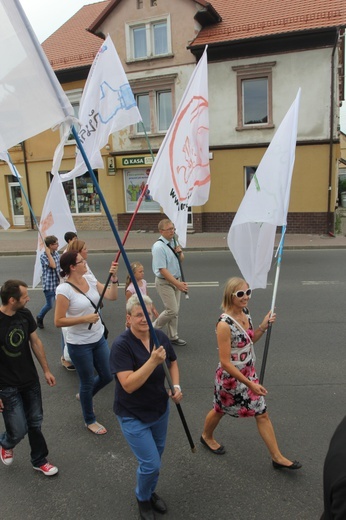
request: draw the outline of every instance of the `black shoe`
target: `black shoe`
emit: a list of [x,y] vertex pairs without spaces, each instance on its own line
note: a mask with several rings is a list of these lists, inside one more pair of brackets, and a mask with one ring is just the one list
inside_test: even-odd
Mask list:
[[290,465],[288,466],[280,464],[274,461],[272,461],[272,466],[273,464],[274,469],[283,469],[296,470],[301,468],[302,466],[302,464],[297,461],[295,461]]
[[150,500],[152,507],[158,512],[162,514],[165,514],[167,511],[167,507],[163,499],[160,497],[155,493],[153,493]]
[[188,343],[184,340],[179,338],[175,339],[172,339],[170,340],[172,345],[179,346],[184,346]]
[[37,324],[38,328],[42,329],[44,328],[43,319],[37,316],[36,319]]
[[140,518],[143,520],[155,520],[155,515],[150,501],[140,501],[137,499],[138,506],[139,508]]
[[223,445],[220,445],[219,448],[215,449],[211,448],[207,443],[201,435],[200,440],[200,442],[213,453],[217,455],[222,455],[226,453],[226,451]]

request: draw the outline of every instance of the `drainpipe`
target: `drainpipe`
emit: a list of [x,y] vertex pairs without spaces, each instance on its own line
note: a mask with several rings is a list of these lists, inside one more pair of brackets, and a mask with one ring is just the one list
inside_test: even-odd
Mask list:
[[[31,206],[31,204],[30,185],[28,171],[27,155],[26,154],[25,141],[23,141],[22,143],[21,141],[22,152],[23,150],[24,166],[25,174],[27,187],[27,191],[28,199]],[[31,229],[34,229],[34,222],[31,211],[30,210]]]
[[335,97],[334,93],[335,87],[335,51],[336,51],[340,35],[340,28],[337,29],[336,38],[331,57],[331,84],[330,107],[330,128],[329,151],[329,169],[328,192],[328,198],[327,221],[327,234],[334,236],[334,228],[333,213],[331,210],[332,177],[333,165],[333,149],[334,127],[334,105]]

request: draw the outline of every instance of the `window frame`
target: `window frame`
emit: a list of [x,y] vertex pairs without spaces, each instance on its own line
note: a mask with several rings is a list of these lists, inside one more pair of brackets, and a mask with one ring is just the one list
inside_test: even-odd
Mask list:
[[[131,81],[131,86],[136,102],[139,95],[149,95],[150,130],[146,133],[151,136],[164,136],[166,133],[174,117],[175,111],[175,81],[177,77],[177,74],[170,74],[170,75],[148,78],[142,78],[138,80]],[[159,116],[158,95],[165,92],[170,92],[171,98],[172,117],[167,129],[163,130],[159,130]],[[131,125],[130,138],[139,138],[144,136],[146,134],[141,129],[141,124]]]
[[[68,91],[65,92],[71,104],[74,108],[78,106],[77,113],[73,114],[78,118],[80,103],[82,96],[83,92],[83,88],[77,88],[79,89],[75,89]],[[77,144],[75,139],[74,138],[72,133],[71,133],[68,138],[65,144],[65,145],[69,146],[70,145],[75,145]],[[60,132],[61,133],[62,132],[62,128],[61,127]],[[76,127],[77,131],[78,133],[78,127],[77,129]]]
[[[269,129],[274,128],[273,117],[273,96],[272,92],[273,84],[273,68],[276,64],[276,62],[268,62],[255,65],[234,66],[232,69],[236,73],[237,91],[237,123],[236,130],[239,131],[258,129]],[[251,124],[245,124],[243,120],[243,106],[244,102],[243,95],[243,80],[260,79],[262,78],[267,79],[267,122]]]
[[[170,14],[160,16],[144,20],[125,23],[126,54],[126,59],[127,63],[138,62],[149,60],[166,58],[168,57],[172,57],[172,44],[171,21]],[[153,26],[159,23],[166,23],[167,35],[167,52],[163,54],[154,54],[154,47]],[[141,27],[145,27],[146,41],[146,45],[147,47],[145,56],[136,58],[134,55],[134,45],[133,30]]]

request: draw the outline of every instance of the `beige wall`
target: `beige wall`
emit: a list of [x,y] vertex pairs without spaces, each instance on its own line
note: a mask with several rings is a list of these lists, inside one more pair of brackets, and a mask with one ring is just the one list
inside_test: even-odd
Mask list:
[[[213,151],[213,158],[210,162],[211,170],[211,187],[209,200],[203,207],[203,212],[236,212],[245,193],[244,166],[258,166],[265,152],[265,148]],[[297,146],[296,157],[292,180],[289,212],[327,212],[328,198],[329,146]],[[335,190],[333,188],[331,198],[335,201]],[[335,207],[332,203],[332,212]]]

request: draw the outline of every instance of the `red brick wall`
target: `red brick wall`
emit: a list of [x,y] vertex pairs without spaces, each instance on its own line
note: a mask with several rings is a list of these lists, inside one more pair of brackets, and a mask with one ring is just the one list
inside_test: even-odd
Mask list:
[[[313,213],[289,213],[287,219],[287,233],[308,234],[324,234],[328,232],[327,219],[327,213],[319,212]],[[202,229],[203,232],[227,232],[236,213],[206,213],[201,215],[203,220]],[[334,220],[334,213],[333,215],[333,222]]]
[[[313,213],[289,213],[287,220],[287,233],[308,234],[325,234],[328,232],[327,213],[319,212]],[[199,213],[193,215],[193,230],[198,233],[205,232],[227,232],[236,213],[216,213]],[[75,227],[79,230],[106,230],[110,229],[107,217],[102,215],[96,216],[85,215],[87,216],[74,216]],[[165,214],[151,213],[138,213],[131,228],[134,232],[139,230],[156,232],[158,223],[161,219],[166,218]],[[132,214],[123,214],[113,215],[113,219],[119,231],[127,230]],[[333,223],[335,216],[333,212],[332,217]],[[25,224],[30,227],[29,220]]]

